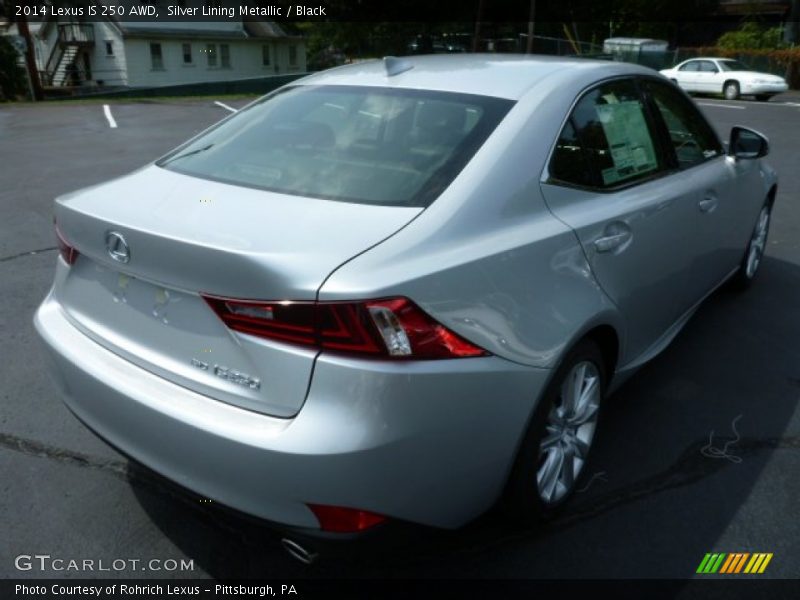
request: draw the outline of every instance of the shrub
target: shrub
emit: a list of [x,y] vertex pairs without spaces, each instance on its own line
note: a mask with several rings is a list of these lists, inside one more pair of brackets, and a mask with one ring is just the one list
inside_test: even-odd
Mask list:
[[744,22],[738,30],[728,32],[722,35],[717,41],[717,47],[729,50],[772,49],[778,49],[786,45],[782,40],[782,31],[781,27],[775,27],[766,29],[754,22]]
[[5,100],[14,100],[18,96],[25,94],[26,90],[26,78],[24,70],[18,64],[18,52],[8,39],[4,37],[0,37],[0,101]]

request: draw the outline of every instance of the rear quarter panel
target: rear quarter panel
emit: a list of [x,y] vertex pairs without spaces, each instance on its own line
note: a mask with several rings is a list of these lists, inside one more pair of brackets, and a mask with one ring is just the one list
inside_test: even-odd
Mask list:
[[337,269],[320,288],[319,299],[326,300],[404,295],[411,298],[443,324],[496,355],[530,366],[549,368],[555,366],[565,349],[594,324],[611,324],[624,340],[623,324],[615,308],[596,283],[573,231],[548,213],[537,182],[546,158],[574,97],[585,84],[561,78],[556,74],[538,83],[516,105],[467,166],[441,197],[396,235]]

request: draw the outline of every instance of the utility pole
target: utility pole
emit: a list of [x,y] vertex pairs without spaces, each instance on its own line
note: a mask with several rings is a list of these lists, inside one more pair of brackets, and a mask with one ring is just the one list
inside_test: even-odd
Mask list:
[[536,0],[531,0],[530,5],[528,27],[526,50],[526,54],[531,54],[533,50],[534,28],[535,17],[536,7]]
[[25,54],[26,64],[33,91],[33,99],[40,102],[43,98],[43,91],[35,58],[33,41],[30,32],[26,16],[21,14],[16,17],[16,21],[19,32],[25,41]]
[[481,31],[481,20],[483,15],[484,9],[484,0],[479,0],[478,5],[475,24],[474,33],[472,43],[472,53],[477,52],[480,39]]

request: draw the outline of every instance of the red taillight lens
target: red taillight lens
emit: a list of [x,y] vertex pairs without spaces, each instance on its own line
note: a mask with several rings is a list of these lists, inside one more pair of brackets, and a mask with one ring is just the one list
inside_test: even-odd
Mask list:
[[366,511],[355,509],[340,507],[309,504],[309,507],[317,518],[323,531],[345,533],[351,533],[363,531],[386,521],[387,517]]
[[434,320],[407,298],[394,299],[366,302],[366,304],[391,356],[411,356],[425,358],[447,358],[485,356],[487,352],[465,340]]
[[228,327],[234,330],[270,339],[316,347],[321,349],[381,357],[416,359],[434,359],[485,356],[487,352],[465,340],[434,320],[407,298],[397,298],[358,302],[257,302],[205,297],[206,301]]
[[376,333],[375,328],[364,305],[360,303],[317,303],[317,322],[320,346],[324,349],[374,355],[386,355],[386,350]]
[[214,310],[231,329],[258,336],[293,343],[307,345],[316,344],[315,319],[315,305],[311,303],[277,302],[267,303],[226,300],[206,297],[206,300]]
[[60,254],[68,265],[72,265],[76,260],[78,255],[78,251],[68,243],[56,223],[55,230]]

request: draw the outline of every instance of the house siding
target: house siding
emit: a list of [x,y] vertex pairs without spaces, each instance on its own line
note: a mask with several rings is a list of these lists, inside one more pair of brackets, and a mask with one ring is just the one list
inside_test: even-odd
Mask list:
[[[106,22],[99,22],[94,24],[95,45],[91,53],[91,62],[92,80],[99,85],[108,86],[124,86],[128,85],[125,45],[122,36],[116,28]],[[110,41],[113,45],[113,56],[108,56],[106,52],[106,41]]]
[[[298,41],[250,39],[239,40],[200,39],[193,36],[184,40],[151,38],[147,39],[127,38],[124,44],[125,63],[127,68],[127,85],[131,87],[145,87],[216,81],[223,81],[277,74],[300,72],[305,71],[306,63],[304,43]],[[217,66],[209,66],[205,50],[208,44],[228,44],[230,51],[230,67],[221,67],[221,52],[217,49]],[[151,42],[161,44],[163,69],[152,69],[150,49]],[[269,66],[262,65],[262,46],[266,44],[272,47],[272,60]],[[183,64],[183,43],[191,43],[193,63]],[[289,66],[289,44],[295,44],[297,48],[297,65]]]

